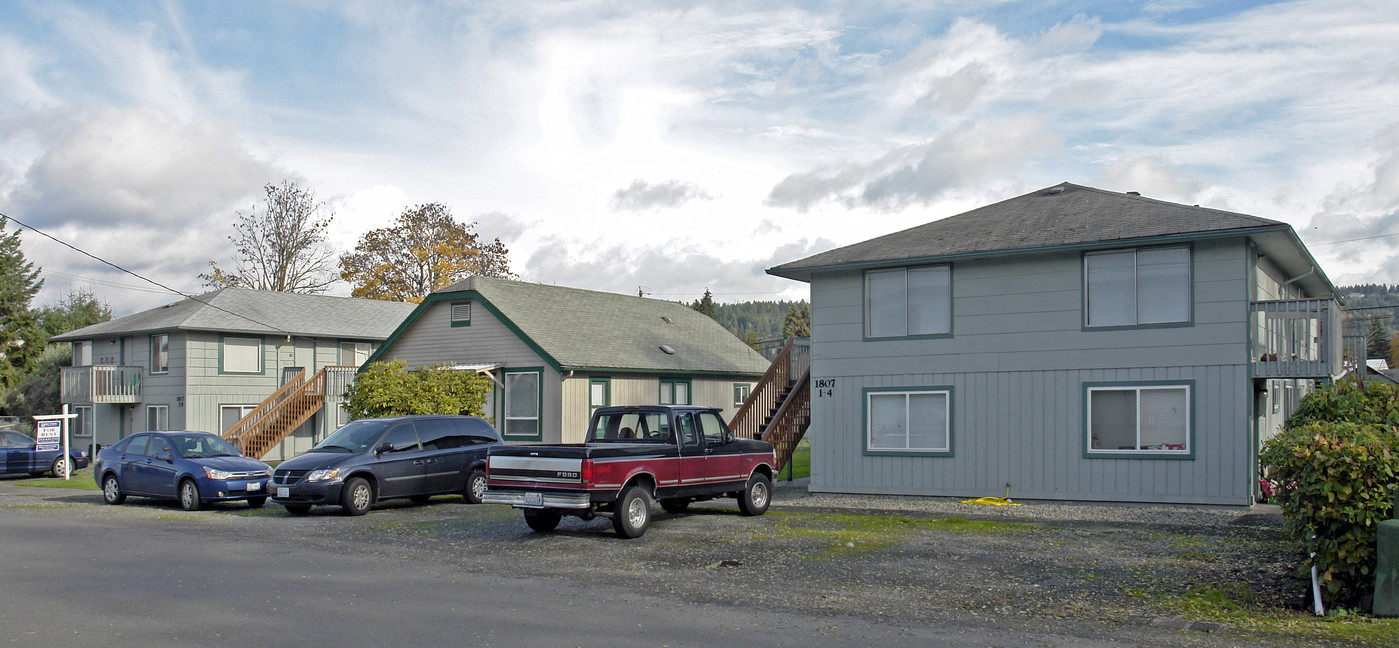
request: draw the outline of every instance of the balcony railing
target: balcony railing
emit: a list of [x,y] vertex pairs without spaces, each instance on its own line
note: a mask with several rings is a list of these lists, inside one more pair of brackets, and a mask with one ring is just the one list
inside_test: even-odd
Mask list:
[[1253,376],[1260,378],[1333,378],[1343,373],[1345,368],[1341,332],[1342,310],[1335,301],[1323,299],[1257,301],[1250,305],[1250,322],[1254,328],[1252,357],[1254,367]]
[[99,404],[115,404],[138,403],[141,399],[141,382],[142,368],[138,367],[109,365],[93,365],[76,367],[63,367],[61,375],[61,400],[66,403],[82,405]]

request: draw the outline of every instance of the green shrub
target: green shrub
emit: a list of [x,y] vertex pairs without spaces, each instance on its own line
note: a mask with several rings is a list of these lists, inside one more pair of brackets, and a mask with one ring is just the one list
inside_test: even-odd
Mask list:
[[471,414],[484,417],[483,405],[492,385],[488,379],[475,373],[449,370],[442,366],[427,367],[410,372],[405,371],[406,363],[401,361],[375,362],[362,369],[346,392],[346,408],[354,419],[415,414]]
[[1317,555],[1304,566],[1316,565],[1330,605],[1354,606],[1374,585],[1375,549],[1377,523],[1391,516],[1391,488],[1399,479],[1399,393],[1393,386],[1344,383],[1323,387],[1307,396],[1281,432],[1265,444],[1260,460],[1277,486],[1277,499],[1282,508],[1288,533]]

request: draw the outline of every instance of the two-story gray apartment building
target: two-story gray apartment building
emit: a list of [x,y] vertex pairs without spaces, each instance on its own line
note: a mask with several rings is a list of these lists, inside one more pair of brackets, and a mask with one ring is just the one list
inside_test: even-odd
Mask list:
[[334,383],[322,405],[297,432],[263,456],[269,459],[287,458],[305,449],[345,421],[336,398],[364,362],[413,309],[415,304],[318,295],[226,288],[58,335],[49,341],[73,344],[73,366],[62,369],[61,398],[79,415],[75,443],[108,445],[128,434],[148,430],[193,430],[223,433],[256,410],[291,379],[319,376]]
[[1256,500],[1259,450],[1307,388],[1343,373],[1340,309],[1334,287],[1288,224],[1247,215],[1174,203],[1065,183],[909,229],[776,266],[768,273],[810,283],[812,310],[811,375],[812,491],[965,496],[1004,495],[1028,499],[1246,505]]

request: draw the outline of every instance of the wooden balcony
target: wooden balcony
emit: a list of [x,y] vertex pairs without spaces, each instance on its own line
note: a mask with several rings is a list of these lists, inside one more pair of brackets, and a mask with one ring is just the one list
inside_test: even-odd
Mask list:
[[142,368],[138,367],[110,365],[93,365],[76,367],[63,367],[61,375],[61,402],[77,405],[108,404],[129,404],[141,402],[141,384]]
[[1342,311],[1337,301],[1322,299],[1307,299],[1254,302],[1250,305],[1250,324],[1253,328],[1253,374],[1255,378],[1300,378],[1323,379],[1336,377],[1344,373],[1346,364],[1342,334]]

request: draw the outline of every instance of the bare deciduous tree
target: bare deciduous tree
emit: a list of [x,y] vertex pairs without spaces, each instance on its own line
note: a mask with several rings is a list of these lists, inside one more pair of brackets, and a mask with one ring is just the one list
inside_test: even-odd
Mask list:
[[235,247],[235,257],[232,268],[227,270],[210,260],[211,272],[199,275],[206,285],[216,288],[239,286],[263,290],[322,294],[337,279],[333,271],[334,252],[325,245],[327,230],[334,216],[323,203],[317,201],[313,191],[285,179],[280,185],[270,184],[265,185],[266,203],[260,208],[256,205],[247,212],[237,212],[238,220],[232,225],[236,233],[228,237]]

